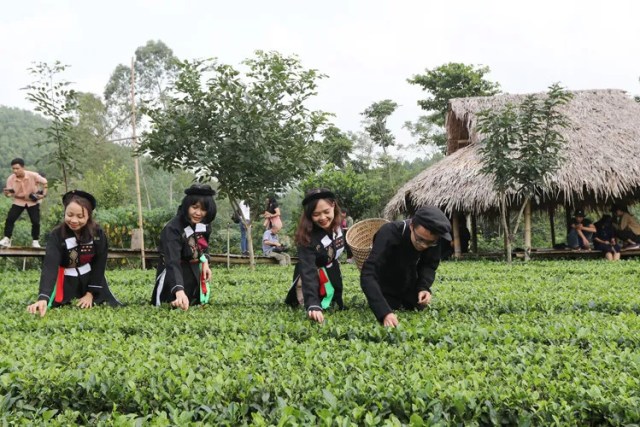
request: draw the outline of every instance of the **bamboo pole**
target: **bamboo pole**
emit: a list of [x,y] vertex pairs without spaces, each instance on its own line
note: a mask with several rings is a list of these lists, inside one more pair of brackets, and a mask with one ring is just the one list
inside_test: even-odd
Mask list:
[[[138,210],[138,229],[140,230],[141,248],[140,250],[141,254],[141,260],[142,270],[146,269],[145,250],[143,225],[142,207],[140,185],[139,162],[139,157],[135,155],[134,159],[136,186],[136,190]],[[132,114],[131,118],[132,126],[132,145],[135,149],[137,145],[136,126],[136,116],[135,93],[135,81],[134,58],[131,59],[131,92]]]
[[531,200],[529,200],[526,204],[524,212],[524,257],[525,261],[530,261],[531,247],[532,222]]

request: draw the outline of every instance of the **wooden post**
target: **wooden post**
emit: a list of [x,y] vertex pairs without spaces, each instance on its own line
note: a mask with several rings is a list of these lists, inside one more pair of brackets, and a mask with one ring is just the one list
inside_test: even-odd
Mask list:
[[[140,229],[141,253],[141,260],[142,270],[146,269],[145,250],[144,245],[143,224],[142,207],[140,185],[139,160],[138,156],[135,156],[134,159],[136,186],[137,201],[138,209],[138,228]],[[132,146],[134,150],[137,145],[136,126],[135,88],[134,58],[131,59],[131,91],[132,113],[131,119],[132,125]]]
[[459,223],[458,214],[455,212],[453,212],[452,223],[453,238],[454,246],[454,259],[461,259],[461,247],[460,238]]
[[549,215],[550,227],[551,238],[552,248],[554,248],[556,244],[555,223],[555,206],[550,206],[548,210]]
[[530,261],[531,245],[531,229],[532,223],[531,200],[529,200],[525,206],[524,215],[524,257],[525,261]]
[[478,252],[478,247],[477,226],[477,218],[475,214],[472,214],[471,217],[471,248],[470,248],[472,253],[477,254]]
[[571,209],[569,205],[565,206],[565,213],[566,229],[566,233],[568,234],[571,227],[572,220]]

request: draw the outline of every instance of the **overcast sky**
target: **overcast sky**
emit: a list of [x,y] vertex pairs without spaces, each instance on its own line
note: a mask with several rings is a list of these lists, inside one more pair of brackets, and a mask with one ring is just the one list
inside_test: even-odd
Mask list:
[[61,61],[72,66],[66,77],[74,82],[77,90],[101,94],[111,73],[119,63],[129,64],[136,48],[151,39],[161,39],[182,59],[216,57],[222,62],[237,64],[258,49],[299,55],[304,66],[317,69],[330,76],[321,85],[313,107],[337,114],[334,121],[343,130],[359,131],[362,111],[374,101],[390,98],[401,105],[389,123],[400,142],[410,142],[410,136],[401,127],[405,120],[415,120],[421,113],[415,102],[423,96],[420,89],[407,83],[408,77],[448,62],[486,65],[491,68],[490,79],[499,82],[505,92],[520,93],[544,91],[551,83],[559,81],[570,89],[617,88],[640,95],[640,1],[549,0],[523,1],[337,0],[309,1],[297,0],[197,1],[123,0],[105,1],[24,0],[4,2],[0,16],[0,105],[30,108],[21,89],[31,81],[26,69],[34,61]]

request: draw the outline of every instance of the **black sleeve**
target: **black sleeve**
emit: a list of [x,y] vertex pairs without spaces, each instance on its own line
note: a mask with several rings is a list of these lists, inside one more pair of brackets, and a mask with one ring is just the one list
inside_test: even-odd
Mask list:
[[312,247],[304,246],[298,246],[298,255],[300,266],[300,272],[302,283],[302,289],[305,307],[307,311],[313,310],[314,311],[322,310],[320,303],[319,292],[319,280],[318,269],[316,265],[316,255],[315,251]]
[[99,295],[106,283],[105,275],[108,253],[108,244],[106,236],[102,229],[98,227],[97,234],[97,241],[94,237],[95,254],[91,264],[91,278],[88,291],[91,292],[94,297]]
[[165,283],[171,287],[170,292],[174,295],[177,291],[184,290],[184,286],[181,262],[182,244],[181,231],[170,223],[162,231],[160,239],[160,250],[164,258],[166,272]]
[[40,281],[38,300],[43,300],[48,301],[50,298],[56,283],[59,269],[63,257],[61,242],[59,234],[56,229],[55,231],[51,233],[47,242]]
[[368,303],[378,321],[382,322],[385,316],[393,311],[384,297],[380,286],[379,277],[380,269],[390,252],[397,239],[393,235],[393,229],[389,226],[383,226],[378,232],[374,238],[373,246],[370,254],[363,264],[361,275],[361,287],[368,301]]
[[417,268],[418,277],[416,285],[418,292],[423,291],[427,291],[431,292],[431,287],[435,279],[435,272],[439,265],[440,260],[439,253],[439,248],[433,248],[428,251],[428,253],[425,253],[419,262]]

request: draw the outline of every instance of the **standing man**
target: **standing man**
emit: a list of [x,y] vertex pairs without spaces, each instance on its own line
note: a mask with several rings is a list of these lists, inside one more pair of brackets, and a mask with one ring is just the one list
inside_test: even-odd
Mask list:
[[277,259],[281,266],[287,266],[291,264],[291,256],[285,252],[284,245],[279,241],[278,232],[280,231],[280,227],[277,223],[273,223],[271,229],[265,231],[263,235],[262,249],[265,256]]
[[451,228],[449,220],[437,207],[422,207],[417,210],[413,218],[402,221],[391,222],[383,225],[374,237],[372,250],[363,266],[361,276],[361,285],[369,304],[377,319],[385,326],[395,327],[399,324],[394,309],[422,309],[431,302],[431,287],[435,278],[435,273],[440,261],[440,252],[439,239],[451,240]]
[[4,237],[0,242],[0,247],[8,248],[11,247],[11,238],[15,222],[26,208],[32,224],[32,247],[37,248],[41,247],[38,240],[40,232],[40,203],[47,193],[47,180],[36,172],[27,171],[24,167],[24,160],[20,158],[16,158],[11,161],[11,166],[13,173],[8,177],[6,185],[3,191],[5,196],[13,198],[13,203],[8,213],[5,224],[4,233]]
[[[249,255],[247,235],[247,226],[249,226],[251,222],[250,215],[250,209],[248,205],[246,205],[244,201],[240,201],[239,206],[242,216],[240,219],[239,226],[241,235],[240,239],[241,253],[245,256]],[[246,221],[246,225],[245,225],[244,221]]]

